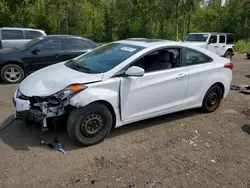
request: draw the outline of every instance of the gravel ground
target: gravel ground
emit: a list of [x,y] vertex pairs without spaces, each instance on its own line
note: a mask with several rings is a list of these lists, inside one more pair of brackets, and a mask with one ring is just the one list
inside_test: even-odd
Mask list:
[[[148,182],[155,188],[166,188],[183,187],[202,188],[209,187],[213,188],[232,187],[250,187],[250,144],[250,125],[249,112],[250,96],[231,91],[217,111],[211,114],[202,114],[196,110],[189,110],[152,119],[129,125],[113,130],[108,138],[103,142],[94,146],[83,148],[76,147],[70,141],[65,131],[57,132],[41,133],[36,129],[29,128],[17,121],[0,133],[0,187],[22,187],[37,188],[50,187],[57,188],[61,187],[108,188],[128,187],[130,183],[134,184],[134,188],[150,188]],[[0,84],[0,122],[0,127],[5,125],[11,120],[13,112],[12,99],[13,93],[17,85],[10,85]],[[233,84],[249,84],[250,72],[250,61],[245,59],[245,55],[237,55],[232,59],[235,66]],[[40,145],[37,136],[47,142],[52,142],[56,136],[69,154],[64,155],[58,151]]]

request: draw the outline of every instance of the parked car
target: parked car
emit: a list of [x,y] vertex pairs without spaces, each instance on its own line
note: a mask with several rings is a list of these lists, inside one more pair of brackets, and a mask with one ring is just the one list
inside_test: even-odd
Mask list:
[[1,79],[7,83],[18,83],[24,79],[28,75],[40,69],[53,64],[67,60],[71,59],[99,46],[89,39],[83,38],[77,36],[65,35],[49,35],[36,38],[16,49],[12,49],[0,50],[0,61]]
[[225,57],[231,59],[234,54],[234,48],[235,42],[234,35],[231,33],[190,33],[187,37],[184,42],[193,44],[194,45],[204,48],[220,56]]
[[247,55],[247,59],[250,59],[250,50],[248,51],[246,57]]
[[5,28],[0,28],[0,49],[11,48],[18,48],[31,40],[31,39],[36,38],[42,36],[46,36],[46,35],[45,31],[36,29],[26,28],[19,28],[7,27],[3,27]]
[[[229,91],[232,78],[232,73],[233,65],[229,59],[220,57],[204,49],[183,43],[170,41],[145,39],[129,39],[110,43],[78,57],[40,70],[29,76],[23,81],[15,92],[13,99],[16,111],[15,117],[21,120],[25,120],[37,122],[41,122],[43,128],[47,128],[47,122],[52,119],[68,116],[67,129],[69,136],[74,143],[81,145],[92,145],[100,142],[105,139],[112,127],[119,127],[134,122],[158,116],[192,108],[201,108],[206,112],[214,112],[219,106],[222,99],[226,97]],[[173,54],[178,52],[178,56]]]

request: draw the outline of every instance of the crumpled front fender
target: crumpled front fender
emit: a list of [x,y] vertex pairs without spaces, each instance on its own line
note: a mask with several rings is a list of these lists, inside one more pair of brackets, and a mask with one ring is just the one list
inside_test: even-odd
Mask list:
[[100,82],[92,84],[85,90],[72,97],[70,100],[70,105],[77,107],[83,107],[93,102],[102,100],[110,103],[113,107],[113,108],[117,108],[119,105],[119,93],[120,83],[120,79],[116,78],[104,82]]

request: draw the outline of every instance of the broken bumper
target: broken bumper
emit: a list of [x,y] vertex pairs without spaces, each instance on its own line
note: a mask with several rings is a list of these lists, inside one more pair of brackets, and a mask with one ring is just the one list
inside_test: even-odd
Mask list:
[[15,117],[20,120],[22,121],[27,120],[37,122],[41,122],[45,119],[47,118],[59,116],[64,114],[64,108],[63,104],[60,103],[59,105],[49,106],[51,105],[47,102],[43,101],[37,102],[28,97],[27,97],[23,95],[17,90],[14,95],[13,99],[13,103],[15,107]]

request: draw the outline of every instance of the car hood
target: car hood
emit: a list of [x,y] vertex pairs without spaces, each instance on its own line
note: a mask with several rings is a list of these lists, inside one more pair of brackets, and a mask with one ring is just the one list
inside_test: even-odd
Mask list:
[[0,55],[8,54],[15,53],[19,50],[12,48],[6,48],[4,49],[0,49]]
[[99,74],[92,74],[84,73],[74,70],[70,68],[65,65],[65,62],[47,67],[36,72],[32,74],[26,78],[22,81],[19,87],[20,92],[24,95],[28,97],[37,96],[43,97],[45,96],[49,96],[63,89],[72,84],[79,83],[87,83],[101,81],[103,76],[103,73]]
[[185,43],[193,45],[198,47],[205,48],[206,46],[206,42],[193,42],[185,41]]

